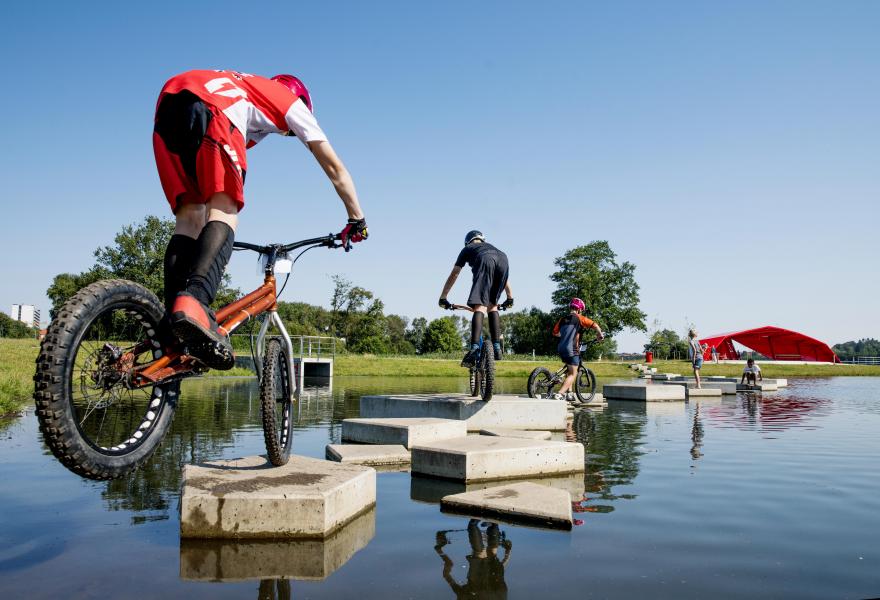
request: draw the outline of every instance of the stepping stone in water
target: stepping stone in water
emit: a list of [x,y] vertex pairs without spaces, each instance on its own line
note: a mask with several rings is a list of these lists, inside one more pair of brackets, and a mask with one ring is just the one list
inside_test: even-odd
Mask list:
[[375,534],[375,509],[369,509],[326,539],[267,540],[184,539],[180,540],[180,578],[186,580],[224,582],[276,579],[320,580],[330,576],[370,542]]
[[376,471],[368,467],[342,464],[294,455],[287,464],[273,468],[263,455],[184,466],[182,480],[180,531],[181,538],[324,538],[376,505]]
[[411,460],[410,453],[403,445],[370,445],[348,444],[332,444],[326,446],[325,453],[327,460],[349,464],[356,464],[372,466],[409,465]]
[[585,471],[584,448],[580,443],[533,440],[486,436],[468,436],[412,447],[412,472],[432,476],[470,482],[484,480],[523,478]]
[[438,418],[353,418],[343,420],[342,439],[357,442],[369,444],[399,444],[409,448],[416,444],[427,443],[439,440],[465,436],[467,432],[467,427],[464,421]]
[[737,391],[762,391],[777,391],[778,387],[776,383],[764,382],[759,382],[755,385],[743,384],[737,384]]
[[605,384],[603,388],[603,394],[606,399],[627,400],[647,402],[681,401],[685,401],[685,391],[682,386],[674,385],[651,385],[629,384]]
[[459,481],[414,475],[410,478],[410,499],[420,502],[439,504],[444,497],[455,494],[478,491],[524,481],[561,490],[568,492],[573,499],[580,499],[584,497],[585,489],[584,477],[582,473],[569,473],[554,476],[516,480],[498,480],[471,482],[467,483]]
[[480,430],[480,435],[493,436],[539,440],[550,440],[552,436],[551,431],[520,430],[504,428],[488,428]]
[[480,517],[525,523],[563,529],[572,529],[571,508],[571,495],[566,491],[552,488],[529,482],[520,482],[482,490],[452,495],[442,498],[441,511]]
[[722,393],[721,389],[705,387],[701,389],[693,388],[686,388],[686,393],[688,398],[695,397],[720,397]]

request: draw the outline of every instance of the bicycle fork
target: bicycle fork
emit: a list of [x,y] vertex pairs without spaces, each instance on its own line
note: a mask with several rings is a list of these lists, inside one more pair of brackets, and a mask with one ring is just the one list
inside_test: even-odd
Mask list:
[[256,342],[256,354],[258,359],[255,363],[255,369],[257,374],[258,380],[262,378],[262,358],[264,354],[265,347],[264,343],[270,324],[274,324],[280,332],[286,348],[286,352],[288,360],[288,368],[290,377],[295,379],[295,384],[291,390],[292,394],[299,391],[300,384],[300,380],[294,369],[292,342],[282,320],[278,315],[276,310],[268,310],[268,315],[263,321],[259,330]]

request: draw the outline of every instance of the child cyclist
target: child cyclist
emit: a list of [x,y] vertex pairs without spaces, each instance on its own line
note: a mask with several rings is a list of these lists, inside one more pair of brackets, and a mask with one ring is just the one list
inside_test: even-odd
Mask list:
[[190,353],[211,368],[227,369],[232,367],[234,359],[228,333],[217,323],[209,306],[214,299],[232,250],[238,215],[244,205],[243,186],[247,171],[246,151],[271,133],[297,137],[313,155],[332,183],[348,214],[348,222],[341,234],[343,244],[365,240],[368,232],[352,178],[334,151],[313,115],[310,95],[303,83],[293,75],[276,75],[271,79],[230,70],[193,70],[175,76],[166,82],[158,98],[153,137],[154,151],[161,184],[176,220],[175,229],[166,250],[164,262],[164,293],[170,328],[175,336],[185,343]]
[[553,399],[574,401],[574,397],[570,390],[575,379],[580,361],[580,341],[582,332],[587,329],[595,329],[598,341],[605,337],[599,325],[595,322],[581,314],[585,307],[585,303],[579,298],[573,298],[570,303],[570,313],[557,322],[553,330],[553,335],[560,338],[557,349],[559,356],[567,367],[567,374],[558,393],[553,394]]

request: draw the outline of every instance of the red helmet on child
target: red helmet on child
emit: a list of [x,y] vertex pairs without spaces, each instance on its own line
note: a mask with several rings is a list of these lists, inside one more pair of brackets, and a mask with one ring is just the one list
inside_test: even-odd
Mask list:
[[584,301],[579,298],[574,297],[571,301],[569,307],[576,310],[581,311],[585,309],[585,305]]
[[271,77],[271,80],[276,81],[280,83],[292,91],[296,95],[301,98],[302,98],[309,110],[313,112],[312,102],[308,90],[302,81],[298,78],[292,75],[286,74],[281,74]]

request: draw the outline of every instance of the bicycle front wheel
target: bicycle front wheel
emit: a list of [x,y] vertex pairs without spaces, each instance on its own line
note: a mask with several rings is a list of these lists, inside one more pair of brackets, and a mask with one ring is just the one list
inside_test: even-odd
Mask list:
[[495,374],[495,367],[494,352],[492,348],[484,345],[481,358],[481,395],[483,400],[487,401],[491,400],[494,392]]
[[596,389],[596,380],[595,376],[591,370],[581,365],[578,371],[574,386],[576,395],[581,402],[588,403],[594,398]]
[[275,466],[282,466],[288,462],[292,445],[292,390],[288,355],[279,339],[273,339],[268,342],[264,357],[262,377],[260,384],[260,396],[263,428],[268,459]]
[[75,473],[91,479],[104,480],[119,478],[134,470],[148,459],[162,441],[171,422],[178,401],[179,381],[140,386],[135,383],[134,373],[139,368],[161,356],[162,350],[157,331],[165,309],[154,294],[139,284],[124,280],[107,280],[94,283],[82,289],[63,305],[49,327],[40,349],[34,379],[36,412],[45,443],[64,466]]
[[482,380],[479,368],[477,365],[469,368],[469,377],[470,395],[473,397],[479,397],[481,394],[481,388]]

